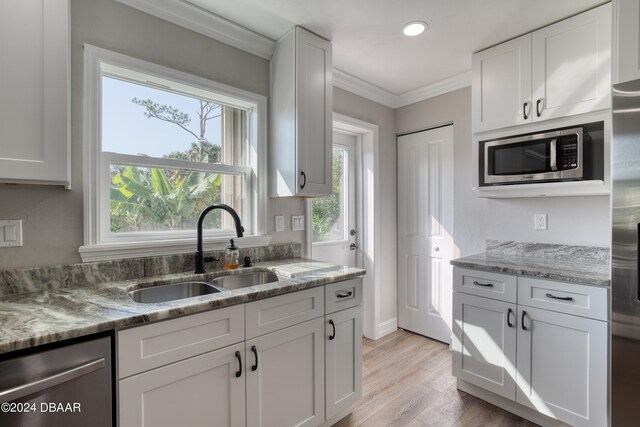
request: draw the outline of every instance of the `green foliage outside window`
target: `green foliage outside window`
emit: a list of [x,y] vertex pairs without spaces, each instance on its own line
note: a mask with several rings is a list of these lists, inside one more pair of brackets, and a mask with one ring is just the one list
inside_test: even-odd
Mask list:
[[343,149],[334,149],[333,154],[332,189],[332,194],[326,197],[314,199],[312,203],[312,234],[313,242],[318,242],[340,240],[344,239],[344,219],[342,215],[343,211],[344,195],[344,151]]

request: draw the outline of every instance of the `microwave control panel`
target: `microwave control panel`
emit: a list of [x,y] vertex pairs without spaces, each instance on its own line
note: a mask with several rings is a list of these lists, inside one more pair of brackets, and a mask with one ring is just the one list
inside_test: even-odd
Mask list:
[[559,142],[558,165],[558,170],[565,170],[574,169],[578,167],[578,138],[576,134],[564,136]]

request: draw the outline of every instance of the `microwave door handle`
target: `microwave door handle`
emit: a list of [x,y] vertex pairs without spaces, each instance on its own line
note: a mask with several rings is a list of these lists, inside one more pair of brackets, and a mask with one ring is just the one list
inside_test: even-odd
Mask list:
[[555,138],[550,141],[550,167],[552,171],[556,171],[558,170],[557,165],[557,138]]

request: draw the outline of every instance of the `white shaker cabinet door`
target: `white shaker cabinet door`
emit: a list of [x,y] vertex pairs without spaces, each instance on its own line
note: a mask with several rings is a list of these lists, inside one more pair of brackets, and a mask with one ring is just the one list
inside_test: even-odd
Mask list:
[[516,338],[517,332],[516,305],[500,301],[453,292],[453,316],[452,371],[454,376],[514,401],[516,392]]
[[360,399],[362,394],[362,323],[360,305],[352,308],[336,312],[326,316],[325,329],[326,327],[325,356],[326,370],[325,374],[326,380],[326,419],[328,420],[348,409]]
[[607,365],[608,335],[606,322],[534,308],[519,306],[518,310],[517,363],[517,402],[574,426],[607,426]]
[[324,421],[324,316],[246,341],[247,379],[246,378],[247,427],[291,427],[298,426],[311,427],[321,425]]
[[232,346],[191,358],[124,379],[119,382],[119,427],[245,427],[245,378],[246,366],[244,358],[244,342]]
[[532,38],[533,120],[539,121],[585,113],[610,108],[611,102],[611,3],[601,6],[534,32]]
[[0,4],[0,77],[0,183],[22,183],[70,186],[69,108],[69,0],[2,0]]
[[528,123],[532,122],[531,83],[531,33],[513,40],[474,54],[472,58],[472,97],[473,131],[480,132]]

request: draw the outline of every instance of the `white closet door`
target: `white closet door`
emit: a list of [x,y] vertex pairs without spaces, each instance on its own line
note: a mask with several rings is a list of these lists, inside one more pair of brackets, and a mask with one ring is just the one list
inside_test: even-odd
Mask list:
[[453,255],[453,125],[402,136],[398,138],[398,326],[448,343],[451,337],[452,269],[449,263]]

